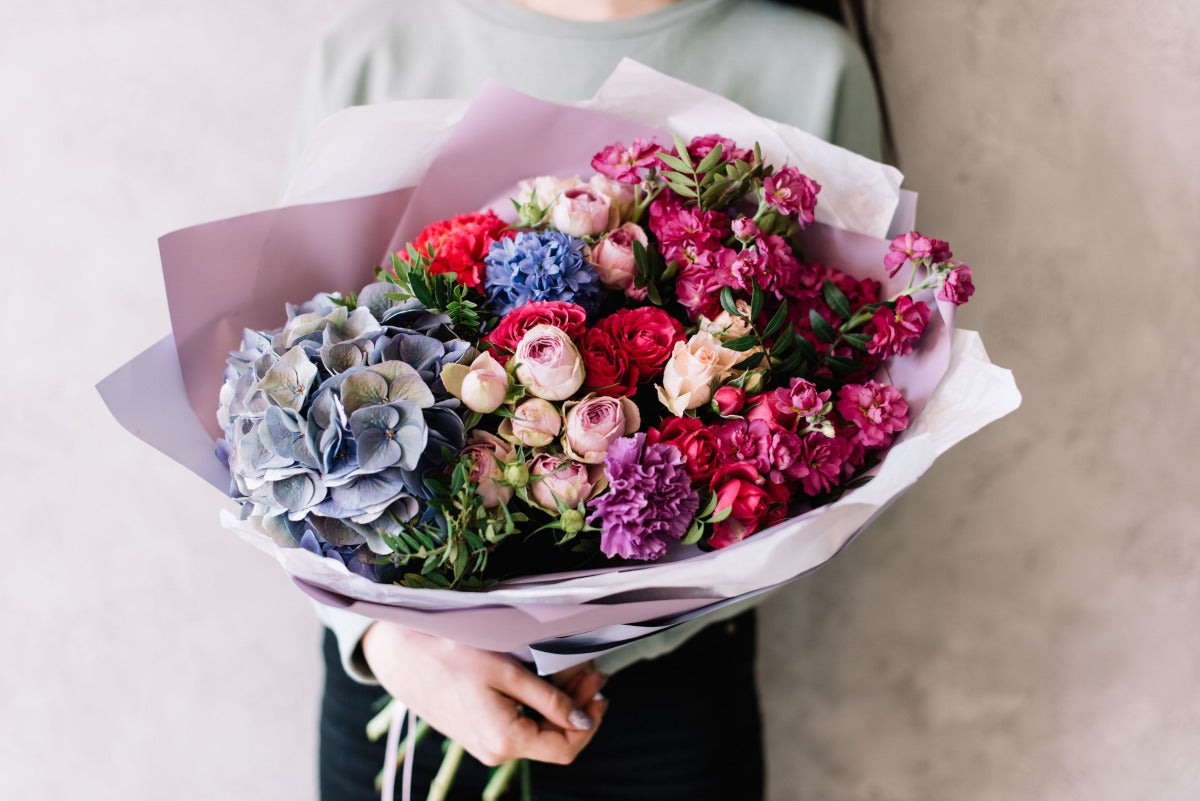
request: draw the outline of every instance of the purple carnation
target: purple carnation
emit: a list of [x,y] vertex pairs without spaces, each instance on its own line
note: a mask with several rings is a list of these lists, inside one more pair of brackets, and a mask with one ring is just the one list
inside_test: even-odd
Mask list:
[[604,465],[609,489],[592,503],[594,510],[587,522],[601,521],[601,549],[607,556],[650,561],[664,555],[670,543],[682,539],[699,508],[699,497],[691,487],[691,479],[686,470],[686,461],[677,447],[661,443],[645,445],[645,432],[619,439],[609,448]]

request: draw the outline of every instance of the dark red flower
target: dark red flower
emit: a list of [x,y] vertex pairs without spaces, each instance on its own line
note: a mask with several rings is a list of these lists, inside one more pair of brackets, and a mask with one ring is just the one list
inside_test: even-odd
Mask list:
[[653,306],[646,306],[633,309],[622,309],[599,321],[597,326],[610,336],[625,352],[637,370],[637,384],[646,383],[659,377],[676,343],[684,340],[683,325],[661,309]]
[[638,371],[623,348],[617,344],[606,331],[596,328],[592,328],[585,331],[578,343],[585,370],[584,388],[598,394],[616,397],[628,397],[636,391]]

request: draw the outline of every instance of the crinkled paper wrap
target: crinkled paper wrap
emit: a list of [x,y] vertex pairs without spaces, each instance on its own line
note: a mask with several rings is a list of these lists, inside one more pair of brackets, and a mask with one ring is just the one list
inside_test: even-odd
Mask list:
[[[900,173],[779,123],[760,118],[731,102],[626,60],[584,108],[541,102],[492,83],[472,101],[416,101],[348,109],[324,122],[296,167],[282,208],[177,231],[160,240],[173,333],[106,379],[98,387],[114,416],[130,431],[224,490],[229,475],[213,454],[217,400],[226,354],[238,346],[242,329],[276,327],[284,301],[301,302],[319,291],[355,290],[371,280],[371,268],[430,223],[504,197],[519,180],[537,175],[587,175],[591,155],[613,141],[719,132],[744,144],[758,140],[771,162],[795,164],[822,184],[816,220],[803,241],[806,257],[882,280],[887,293],[903,287],[881,275],[888,236],[913,227],[914,195],[900,192]],[[491,649],[532,654],[545,673],[788,582],[825,563],[905,491],[951,446],[1017,407],[1021,399],[1009,372],[991,364],[978,334],[953,327],[953,307],[939,302],[926,336],[912,355],[889,363],[887,379],[901,388],[915,418],[887,455],[872,481],[835,502],[765,530],[731,547],[708,553],[684,546],[658,562],[518,579],[482,593],[415,589],[373,583],[334,561],[297,548],[281,548],[254,524],[222,511],[223,523],[278,560],[302,590],[323,603]]]

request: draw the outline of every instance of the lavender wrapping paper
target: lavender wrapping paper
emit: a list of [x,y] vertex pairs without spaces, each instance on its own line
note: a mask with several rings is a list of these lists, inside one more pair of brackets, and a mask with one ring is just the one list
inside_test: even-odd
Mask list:
[[[212,451],[217,400],[226,354],[237,346],[243,327],[277,327],[284,301],[301,301],[319,291],[354,290],[371,280],[371,268],[430,222],[495,202],[521,179],[541,174],[588,174],[590,155],[612,141],[659,134],[647,121],[666,123],[685,135],[714,131],[770,142],[765,150],[776,163],[794,163],[817,175],[827,175],[817,217],[843,226],[817,225],[805,234],[805,254],[860,276],[879,277],[888,235],[912,228],[915,196],[900,193],[898,172],[751,113],[726,101],[627,61],[585,110],[538,101],[489,84],[471,104],[423,101],[347,110],[322,126],[291,180],[285,207],[169,233],[160,241],[177,356],[173,363],[164,340],[113,374],[98,387],[113,414],[130,431],[219,487],[229,483]],[[373,583],[305,550],[278,547],[255,524],[222,512],[223,523],[278,560],[302,590],[324,603],[492,649],[531,653],[544,673],[794,579],[828,560],[919,478],[942,451],[1020,404],[1010,373],[990,364],[978,335],[953,329],[953,307],[941,303],[920,350],[889,365],[888,378],[903,390],[915,417],[868,485],[848,493],[836,503],[789,520],[717,553],[682,547],[660,562],[512,581],[485,593],[410,589]],[[165,391],[137,392],[151,380]],[[609,107],[641,123],[604,113]]]

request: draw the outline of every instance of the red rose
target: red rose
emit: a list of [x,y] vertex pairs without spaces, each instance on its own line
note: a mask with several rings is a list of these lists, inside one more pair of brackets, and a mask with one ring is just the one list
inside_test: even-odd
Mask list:
[[[458,215],[448,220],[436,222],[426,227],[411,244],[421,253],[425,253],[429,245],[435,249],[435,255],[428,269],[432,274],[455,273],[459,281],[474,289],[479,289],[483,286],[484,259],[492,243],[500,239],[514,236],[514,231],[507,230],[507,224],[490,211]],[[400,258],[406,258],[405,253],[401,251]]]
[[616,397],[627,397],[635,393],[637,382],[637,369],[630,361],[625,351],[617,345],[609,334],[597,328],[592,328],[585,331],[578,343],[586,374],[584,384],[585,388],[598,394]]
[[713,548],[722,548],[740,541],[759,529],[771,510],[772,498],[759,484],[763,479],[753,467],[745,463],[737,463],[720,468],[714,475],[710,487],[717,497],[715,515],[729,509],[728,517],[714,525],[714,532],[707,541]]
[[721,464],[717,440],[713,429],[696,418],[684,417],[668,417],[658,429],[652,428],[647,432],[647,444],[660,443],[672,445],[678,448],[685,458],[685,468],[694,483],[708,483]]
[[637,383],[644,383],[659,378],[676,342],[684,341],[683,325],[661,309],[653,306],[646,306],[633,309],[623,309],[599,321],[598,327],[604,331],[624,350],[637,371]]
[[562,301],[536,301],[517,308],[505,315],[495,329],[487,335],[486,341],[501,352],[504,357],[501,361],[507,361],[507,356],[514,352],[519,342],[528,330],[539,324],[548,324],[558,328],[568,335],[573,341],[578,342],[585,331],[586,311],[576,304]]

